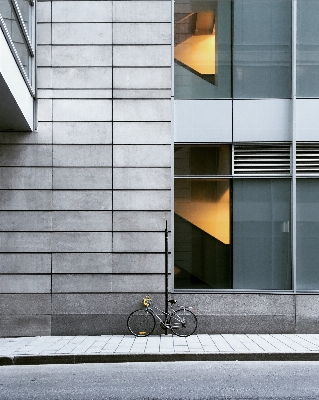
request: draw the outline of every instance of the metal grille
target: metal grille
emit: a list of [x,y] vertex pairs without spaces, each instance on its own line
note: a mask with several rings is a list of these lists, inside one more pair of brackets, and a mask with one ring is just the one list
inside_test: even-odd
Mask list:
[[290,146],[288,145],[277,146],[249,145],[234,145],[234,175],[289,175],[290,173]]
[[303,174],[319,174],[319,144],[297,144],[296,149],[296,172],[298,175]]

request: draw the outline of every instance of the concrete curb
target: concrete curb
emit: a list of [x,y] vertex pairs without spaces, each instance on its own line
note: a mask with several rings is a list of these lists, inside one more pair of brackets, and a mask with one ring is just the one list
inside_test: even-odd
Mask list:
[[17,365],[32,365],[55,364],[73,364],[96,363],[113,363],[136,362],[158,362],[191,361],[319,361],[319,353],[309,352],[292,352],[290,353],[205,353],[191,354],[181,353],[159,354],[100,354],[91,354],[73,355],[69,354],[63,355],[22,355],[10,357],[6,356],[0,357],[0,366]]

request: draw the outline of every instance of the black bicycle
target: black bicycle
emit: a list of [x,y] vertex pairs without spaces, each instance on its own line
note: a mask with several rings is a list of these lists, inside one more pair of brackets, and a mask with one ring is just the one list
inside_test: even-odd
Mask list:
[[[193,334],[197,327],[197,318],[193,312],[188,307],[180,306],[175,310],[172,306],[178,302],[174,299],[169,300],[170,310],[169,308],[168,314],[152,304],[152,299],[147,295],[143,300],[144,309],[140,309],[132,312],[127,319],[127,325],[130,332],[136,336],[142,337],[150,335],[153,331],[156,323],[156,319],[159,321],[160,325],[163,329],[170,329],[176,336],[186,337]],[[162,317],[157,314],[162,314]]]

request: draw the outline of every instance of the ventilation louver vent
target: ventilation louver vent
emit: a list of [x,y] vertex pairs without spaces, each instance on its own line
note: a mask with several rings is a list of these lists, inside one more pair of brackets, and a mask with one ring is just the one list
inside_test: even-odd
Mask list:
[[234,175],[275,175],[290,174],[290,146],[246,146],[234,145]]
[[313,144],[297,144],[296,151],[296,172],[298,175],[303,174],[319,174],[319,145]]

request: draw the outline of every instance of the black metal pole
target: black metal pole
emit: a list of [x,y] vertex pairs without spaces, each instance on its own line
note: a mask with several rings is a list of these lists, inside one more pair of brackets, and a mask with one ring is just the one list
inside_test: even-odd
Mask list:
[[[166,219],[165,238],[165,308],[166,316],[168,313],[168,234],[167,221]],[[165,328],[165,335],[168,335],[168,330],[169,329]]]

